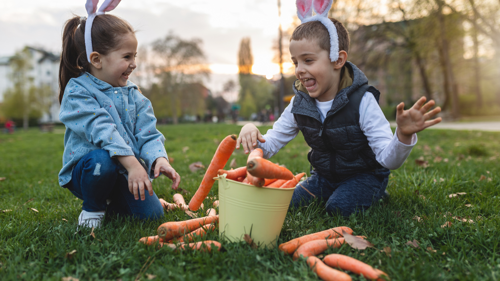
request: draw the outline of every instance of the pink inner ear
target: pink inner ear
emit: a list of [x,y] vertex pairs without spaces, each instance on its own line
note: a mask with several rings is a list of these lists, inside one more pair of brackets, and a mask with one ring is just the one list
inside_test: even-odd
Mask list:
[[97,8],[97,3],[98,5],[99,0],[87,0],[85,7],[87,11],[88,14],[92,14],[96,12]]
[[107,6],[109,7],[105,7],[107,8],[103,10],[106,12],[110,11],[114,9],[115,9],[118,4],[119,4],[121,0],[114,0]]
[[296,3],[298,12],[301,17],[304,18],[310,13],[312,5],[312,0],[297,0]]
[[313,4],[315,12],[319,14],[323,14],[328,11],[331,6],[332,2],[331,0],[315,0]]

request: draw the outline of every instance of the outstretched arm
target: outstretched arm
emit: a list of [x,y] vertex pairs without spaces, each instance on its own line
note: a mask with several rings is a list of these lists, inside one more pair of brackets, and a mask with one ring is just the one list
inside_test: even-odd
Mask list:
[[438,123],[442,121],[442,118],[440,117],[433,119],[432,118],[441,111],[441,107],[437,107],[431,110],[430,110],[435,104],[434,100],[430,100],[430,101],[426,103],[426,97],[422,97],[409,109],[404,111],[404,104],[402,101],[397,107],[397,111],[396,120],[398,129],[397,131],[397,135],[400,141],[405,144],[411,144],[412,135]]

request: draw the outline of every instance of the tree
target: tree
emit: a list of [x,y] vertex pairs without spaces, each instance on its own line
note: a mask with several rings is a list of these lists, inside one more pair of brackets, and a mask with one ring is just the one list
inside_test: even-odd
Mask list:
[[2,106],[2,110],[5,115],[12,118],[18,118],[23,120],[23,128],[28,130],[29,124],[29,119],[40,118],[43,113],[47,112],[52,104],[53,92],[49,85],[44,85],[37,87],[33,84],[34,78],[29,74],[32,69],[31,60],[31,55],[29,50],[26,46],[22,51],[19,51],[11,58],[10,63],[11,71],[10,78],[14,86],[5,92],[4,99]]
[[198,86],[203,85],[203,80],[207,78],[210,71],[206,63],[206,58],[201,46],[202,42],[200,39],[185,40],[170,32],[165,38],[154,41],[151,46],[151,55],[154,59],[151,63],[151,69],[157,79],[157,83],[151,87],[151,99],[157,104],[161,104],[166,107],[161,113],[172,116],[174,125],[178,123],[178,118],[183,114],[189,114],[202,113],[205,106],[203,92],[206,88]]
[[250,42],[250,38],[246,37],[241,40],[240,47],[238,53],[238,58],[239,74],[242,75],[247,75],[252,73],[253,59]]

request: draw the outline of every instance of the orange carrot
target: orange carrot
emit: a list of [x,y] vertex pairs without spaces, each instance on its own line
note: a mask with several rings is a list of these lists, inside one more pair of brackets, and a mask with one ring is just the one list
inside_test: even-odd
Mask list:
[[195,194],[192,198],[189,203],[189,207],[191,210],[196,211],[200,208],[202,202],[206,198],[212,187],[215,181],[214,179],[217,175],[219,169],[223,169],[235,149],[236,145],[236,135],[230,135],[225,138],[219,145],[198,189]]
[[299,173],[292,179],[286,182],[278,188],[292,188],[296,186],[298,184],[300,179],[306,174],[304,173]]
[[375,269],[369,265],[351,257],[339,254],[330,254],[325,257],[323,261],[329,266],[338,268],[352,272],[363,276],[368,279],[375,280],[386,280],[381,278],[381,274],[387,276],[387,274],[382,271]]
[[246,178],[246,174],[245,177],[239,177],[235,180],[241,182]]
[[163,240],[158,237],[160,236],[156,235],[156,236],[143,237],[138,241],[147,245],[151,245],[156,243],[163,242]]
[[318,258],[314,256],[311,256],[307,258],[307,263],[312,270],[323,280],[328,281],[351,281],[352,279],[348,274],[332,268],[326,265]]
[[166,209],[168,211],[174,210],[175,209],[179,207],[176,204],[170,203],[166,201],[165,200],[160,198],[159,200],[164,209]]
[[315,256],[327,250],[329,247],[334,248],[340,248],[343,243],[344,245],[344,238],[336,238],[334,239],[314,240],[303,244],[297,249],[293,255],[293,259],[295,260],[302,256],[304,257]]
[[265,179],[265,183],[264,186],[268,186],[273,183],[277,181],[279,179]]
[[206,251],[211,252],[212,248],[218,250],[216,251],[220,251],[221,246],[220,242],[209,240],[205,241],[186,244],[182,244],[177,248],[184,250],[190,248],[194,250]]
[[279,249],[287,254],[293,254],[298,247],[310,241],[316,240],[333,239],[338,237],[342,237],[342,231],[352,234],[353,232],[351,228],[345,226],[341,226],[310,234],[299,237],[291,240],[285,243],[279,244]]
[[278,188],[288,181],[289,180],[280,179],[278,180],[274,181],[276,182],[271,183],[268,185],[265,186],[269,187],[273,187]]
[[273,179],[273,178],[280,179],[285,179],[290,180],[294,178],[293,173],[286,168],[278,165],[268,160],[261,157],[256,157],[247,161],[247,170],[251,175],[255,177]]
[[208,230],[212,231],[216,229],[215,225],[213,224],[207,224],[195,230],[178,239],[179,242],[192,242],[197,236],[202,237],[206,235],[206,231]]
[[265,184],[265,179],[263,178],[254,177],[249,175],[248,177],[251,177],[249,183],[255,186],[260,187],[264,186]]
[[187,206],[182,194],[178,193],[177,193],[173,195],[173,199],[174,203],[178,205],[181,209],[186,210],[188,209],[188,206]]
[[219,216],[211,216],[193,219],[177,222],[168,222],[164,223],[158,227],[157,232],[158,232],[158,236],[164,240],[169,240],[175,237],[181,236],[194,230],[202,226],[202,225],[209,224],[214,222],[218,222]]
[[246,166],[244,166],[233,170],[229,170],[219,169],[218,171],[218,175],[221,175],[226,174],[226,178],[229,179],[233,180],[237,180],[238,177],[242,177],[246,176]]
[[242,183],[247,183],[248,184],[249,183],[249,179],[248,176],[246,177],[242,180]]

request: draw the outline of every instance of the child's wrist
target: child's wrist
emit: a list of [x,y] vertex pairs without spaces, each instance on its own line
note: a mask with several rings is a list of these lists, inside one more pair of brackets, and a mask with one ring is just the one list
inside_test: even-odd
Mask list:
[[400,142],[407,144],[411,144],[412,136],[413,138],[413,132],[412,134],[408,134],[401,132],[402,131],[398,128],[397,132],[397,136]]

